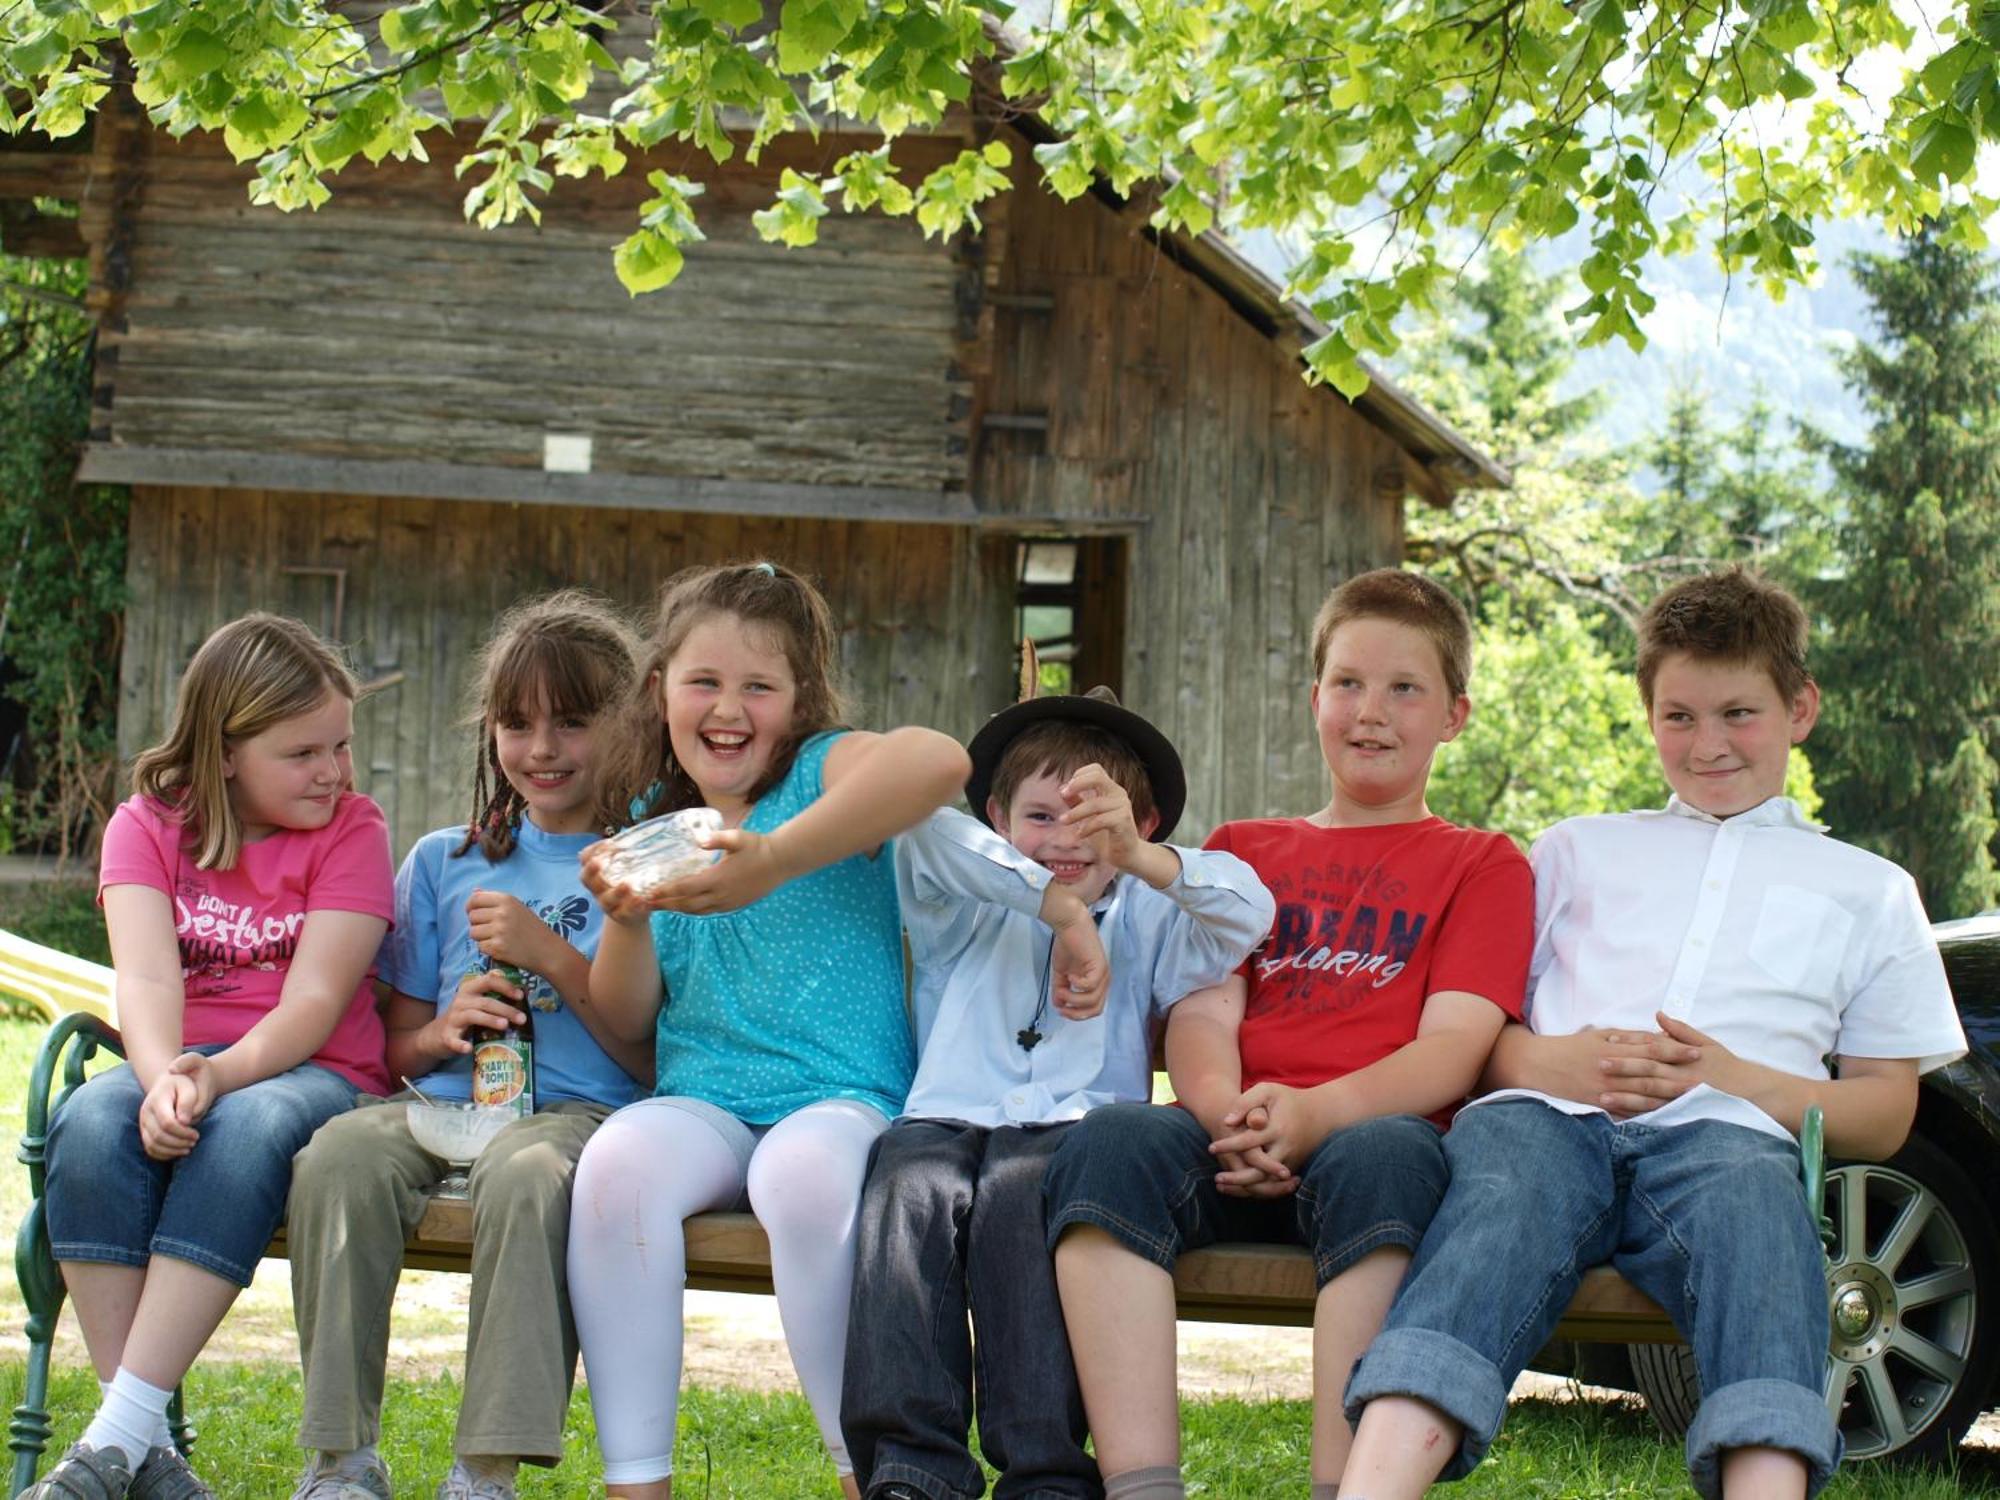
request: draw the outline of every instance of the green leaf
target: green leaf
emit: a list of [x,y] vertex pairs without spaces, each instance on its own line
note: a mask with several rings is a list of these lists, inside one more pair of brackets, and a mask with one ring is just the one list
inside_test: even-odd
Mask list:
[[847,35],[850,25],[833,6],[820,0],[785,0],[780,12],[778,38],[778,67],[786,73],[806,73],[820,66]]
[[1940,108],[1918,120],[1911,151],[1911,172],[1921,182],[1932,185],[1941,176],[1948,182],[1959,182],[1971,171],[1976,152],[1976,143],[1972,132],[1954,110]]
[[231,110],[224,128],[225,144],[238,163],[263,154],[294,139],[308,118],[304,106],[287,97],[273,97],[260,90],[247,95]]
[[1337,331],[1331,332],[1307,346],[1302,352],[1312,378],[1330,383],[1349,401],[1357,400],[1368,388],[1370,379],[1356,352]]
[[383,13],[379,23],[379,33],[383,44],[392,54],[404,54],[415,50],[418,44],[416,31],[410,20],[411,11],[417,9],[413,7],[408,10],[390,10]]
[[676,279],[683,267],[684,257],[679,245],[657,231],[640,230],[621,242],[614,254],[614,269],[620,281],[633,296],[663,288]]
[[755,24],[762,16],[761,0],[692,0],[694,9],[714,23],[741,29]]
[[171,83],[182,85],[219,69],[230,60],[231,52],[227,45],[206,30],[194,26],[183,33],[178,41],[164,55],[157,66],[161,76]]

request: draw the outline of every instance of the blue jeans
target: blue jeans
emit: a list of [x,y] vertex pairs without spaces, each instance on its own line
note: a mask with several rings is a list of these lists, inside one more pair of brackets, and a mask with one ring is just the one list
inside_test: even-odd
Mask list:
[[[188,1156],[164,1163],[144,1154],[137,1117],[145,1093],[128,1064],[90,1078],[57,1113],[48,1139],[46,1203],[54,1259],[145,1267],[154,1254],[180,1259],[245,1287],[284,1213],[294,1157],[324,1122],[355,1104],[357,1085],[326,1068],[310,1063],[219,1097],[198,1127],[200,1138]],[[190,1049],[213,1055],[220,1045]]]
[[1384,1327],[1347,1384],[1346,1411],[1352,1421],[1375,1396],[1419,1398],[1461,1424],[1465,1436],[1442,1477],[1459,1478],[1474,1469],[1500,1428],[1510,1386],[1555,1328],[1585,1269],[1607,1262],[1664,1308],[1695,1353],[1704,1399],[1686,1439],[1689,1470],[1701,1495],[1720,1496],[1719,1459],[1726,1449],[1762,1445],[1796,1452],[1809,1466],[1811,1494],[1825,1484],[1840,1459],[1840,1438],[1822,1395],[1829,1335],[1824,1260],[1803,1192],[1797,1149],[1785,1140],[1733,1124],[1700,1122],[1664,1128],[1563,1113],[1534,1099],[1513,1099],[1461,1112],[1444,1143],[1452,1181]]
[[1043,1226],[1042,1182],[1047,1161],[1076,1124],[986,1129],[955,1122],[903,1120],[878,1139],[862,1200],[842,1403],[842,1431],[863,1489],[901,1483],[930,1500],[972,1500],[984,1491],[984,1479],[968,1448],[968,1431],[976,1409],[981,1448],[997,1472],[995,1500],[1099,1500],[1103,1492],[1096,1465],[1085,1449],[1086,1424]]
[[1181,1252],[1221,1241],[1300,1243],[1312,1251],[1317,1285],[1323,1287],[1366,1255],[1383,1247],[1417,1248],[1445,1190],[1447,1173],[1439,1132],[1429,1121],[1410,1115],[1373,1118],[1327,1137],[1309,1159],[1296,1192],[1281,1200],[1251,1200],[1223,1195],[1214,1184],[1220,1163],[1209,1151],[1210,1136],[1191,1113],[1173,1106],[1114,1104],[1092,1111],[1068,1133],[1050,1165],[1046,1182],[1049,1247],[1073,1224],[1091,1224],[1108,1232],[1126,1248],[1170,1272]]

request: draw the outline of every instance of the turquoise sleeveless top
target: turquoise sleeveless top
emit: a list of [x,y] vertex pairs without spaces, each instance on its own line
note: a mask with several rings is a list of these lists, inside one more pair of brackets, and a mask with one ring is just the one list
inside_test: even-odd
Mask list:
[[[914,1048],[905,1005],[900,921],[892,846],[887,842],[872,856],[856,855],[792,880],[751,905],[730,913],[700,916],[661,911],[652,916],[652,935],[666,990],[656,1032],[657,1095],[701,1098],[752,1124],[770,1124],[807,1105],[833,1098],[856,1099],[892,1118],[900,1111],[914,1073]],[[824,761],[840,730],[805,740],[785,778],[754,805],[742,826],[769,834],[821,796]]]

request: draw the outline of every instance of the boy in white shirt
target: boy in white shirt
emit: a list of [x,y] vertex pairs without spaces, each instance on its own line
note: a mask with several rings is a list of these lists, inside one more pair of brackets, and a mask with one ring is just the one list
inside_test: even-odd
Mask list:
[[1164,845],[1186,799],[1181,763],[1166,737],[1102,690],[1029,700],[997,714],[972,741],[967,800],[985,822],[946,809],[894,842],[902,912],[914,963],[919,1068],[904,1112],[878,1143],[861,1210],[841,1422],[858,1478],[870,1500],[974,1500],[985,1486],[967,1443],[976,1400],[982,1451],[1000,1474],[996,1495],[1094,1499],[1103,1493],[1096,1466],[1084,1448],[1085,1425],[1045,1236],[1042,1183],[1046,1160],[1070,1125],[1099,1104],[1150,1097],[1150,1033],[1171,1004],[1229,974],[1269,930],[1274,901],[1251,869],[1233,855]]
[[1485,1074],[1491,1092],[1461,1112],[1445,1142],[1453,1179],[1388,1319],[1347,1386],[1347,1411],[1360,1422],[1340,1494],[1352,1500],[1418,1497],[1435,1477],[1468,1474],[1497,1434],[1513,1379],[1548,1338],[1585,1268],[1608,1262],[1665,1308],[1694,1348],[1705,1398],[1686,1439],[1690,1475],[1703,1496],[1794,1498],[1816,1493],[1839,1463],[1840,1439],[1822,1393],[1828,1337],[1825,1269],[1793,1139],[1809,1106],[1822,1107],[1829,1153],[1876,1160],[1899,1149],[1915,1113],[1919,1074],[1961,1055],[1966,1047],[1914,882],[1891,862],[1826,837],[1783,793],[1788,753],[1814,726],[1820,695],[1805,666],[1807,618],[1788,592],[1735,568],[1683,582],[1659,597],[1641,622],[1637,675],[1671,797],[1665,810],[1566,820],[1535,845],[1537,929],[1526,1024],[1507,1027]]

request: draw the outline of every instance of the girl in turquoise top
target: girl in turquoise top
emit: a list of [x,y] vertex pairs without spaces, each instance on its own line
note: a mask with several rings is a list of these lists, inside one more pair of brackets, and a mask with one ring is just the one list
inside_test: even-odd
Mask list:
[[773,1279],[793,1361],[847,1494],[857,1494],[838,1425],[855,1217],[871,1145],[900,1107],[913,1070],[890,839],[957,794],[970,767],[958,743],[926,728],[901,728],[884,735],[845,731],[835,673],[837,638],[824,599],[800,575],[769,563],[684,570],[665,586],[630,756],[604,770],[610,784],[640,789],[645,816],[705,804],[723,814],[722,859],[704,872],[643,893],[603,878],[603,845],[585,854],[582,876],[608,915],[590,976],[591,1000],[614,1033],[656,1039],[658,1095],[616,1113],[591,1140],[577,1169],[569,1250],[570,1287],[611,1497],[670,1497],[681,1356],[685,1217],[749,1202],[770,1238]]

